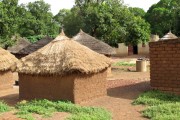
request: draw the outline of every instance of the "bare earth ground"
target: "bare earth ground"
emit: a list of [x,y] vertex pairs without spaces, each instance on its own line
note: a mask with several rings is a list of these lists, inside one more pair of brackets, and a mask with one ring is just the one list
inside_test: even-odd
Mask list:
[[[86,106],[92,106],[101,107],[105,108],[111,112],[113,117],[113,120],[146,120],[146,118],[143,118],[141,114],[139,113],[145,108],[142,106],[134,106],[131,104],[133,100],[137,98],[139,94],[145,91],[150,89],[149,80],[149,72],[143,72],[145,73],[138,72],[134,72],[126,71],[127,67],[124,67],[122,71],[121,67],[119,70],[118,68],[112,70],[112,77],[108,78],[107,88],[108,88],[107,92],[107,96],[103,97],[97,98],[93,100],[82,103],[81,105]],[[4,91],[0,91],[0,100],[3,100],[12,106],[16,104],[18,101],[18,87],[13,87],[15,88]],[[47,119],[43,119],[39,116],[36,116],[37,120],[62,120],[69,115],[66,113],[55,113],[55,115],[51,118]],[[18,119],[14,114],[13,116],[13,112],[9,112],[1,115],[0,116],[0,120],[20,120],[22,119]],[[128,61],[126,60],[133,61],[137,59],[135,58],[129,58],[125,59],[124,57],[124,61]],[[121,59],[113,59],[116,61],[123,60]]]

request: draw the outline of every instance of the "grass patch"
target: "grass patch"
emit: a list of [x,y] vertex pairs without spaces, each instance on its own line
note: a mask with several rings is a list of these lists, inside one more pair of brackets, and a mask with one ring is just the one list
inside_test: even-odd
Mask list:
[[40,100],[34,100],[29,102],[23,101],[25,102],[21,102],[15,107],[19,110],[17,113],[18,117],[28,120],[34,120],[34,117],[33,119],[32,114],[38,114],[43,116],[44,117],[48,117],[52,116],[54,112],[67,112],[71,114],[72,115],[68,117],[67,120],[111,120],[111,116],[109,112],[101,108],[87,107],[82,107],[78,105],[73,104],[69,102],[56,101]]
[[0,101],[0,114],[6,112],[10,111],[10,107],[5,103],[2,101]]
[[156,90],[152,90],[154,91],[149,91],[142,94],[132,103],[135,105],[136,105],[140,104],[149,106],[146,110],[142,111],[143,115],[144,116],[153,120],[179,120],[180,118],[180,96],[175,95],[171,94],[164,93]]
[[136,64],[135,63],[123,62],[117,62],[111,65],[114,66],[136,66]]

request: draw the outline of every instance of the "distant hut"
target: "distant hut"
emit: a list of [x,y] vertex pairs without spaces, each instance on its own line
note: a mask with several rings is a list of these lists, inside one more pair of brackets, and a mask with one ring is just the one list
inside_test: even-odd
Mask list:
[[53,40],[53,39],[47,36],[38,41],[26,47],[19,51],[20,54],[24,56],[28,55],[34,52],[43,47]]
[[106,77],[107,73],[106,72],[111,63],[110,59],[104,56],[93,51],[86,47],[81,45],[77,42],[67,37],[62,33],[48,44],[42,48],[31,54],[21,59],[20,63],[18,64],[19,78],[19,92],[20,99],[39,99],[62,100],[68,100],[77,103],[100,96],[106,95]]
[[165,40],[172,39],[176,39],[179,38],[170,31],[166,34],[166,35],[161,38],[160,40]]
[[[111,56],[111,55],[115,54],[115,51],[112,47],[105,43],[100,40],[96,39],[96,38],[89,35],[81,30],[80,31],[75,37],[73,37],[74,40],[85,46],[98,53],[103,54],[107,56]],[[109,67],[108,72],[108,77],[111,77],[112,76],[111,71],[111,67]]]
[[0,47],[0,90],[6,89],[8,88],[12,88],[14,82],[13,79],[13,75],[11,71],[14,67],[15,69],[16,62],[18,61],[16,57],[9,52],[5,50]]
[[80,31],[75,37],[73,37],[74,40],[85,46],[98,53],[106,55],[107,56],[111,56],[109,55],[115,54],[115,51],[112,47],[105,43],[89,35],[81,30]]
[[16,56],[16,58],[17,58],[21,59],[19,58],[24,57],[18,52],[21,50],[31,44],[27,39],[23,38],[19,37],[21,38],[17,38],[17,41],[15,45],[11,47],[8,48],[8,51],[11,51],[9,52]]

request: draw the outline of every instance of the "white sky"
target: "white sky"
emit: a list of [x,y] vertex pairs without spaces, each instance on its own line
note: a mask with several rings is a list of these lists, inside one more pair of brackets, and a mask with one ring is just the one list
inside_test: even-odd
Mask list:
[[[51,6],[51,10],[54,15],[58,13],[60,9],[66,8],[68,9],[72,8],[74,4],[74,0],[44,0],[45,2],[50,4]],[[151,5],[156,3],[160,1],[161,0],[124,0],[124,3],[128,5],[128,6],[135,7],[143,8],[146,12],[148,10]],[[22,3],[27,4],[29,2],[33,2],[38,0],[19,0],[20,5]]]

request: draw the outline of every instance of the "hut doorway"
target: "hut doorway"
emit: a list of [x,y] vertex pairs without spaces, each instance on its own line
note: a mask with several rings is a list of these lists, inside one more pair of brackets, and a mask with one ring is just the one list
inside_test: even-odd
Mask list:
[[133,54],[138,54],[138,46],[136,45],[137,46],[133,46]]

